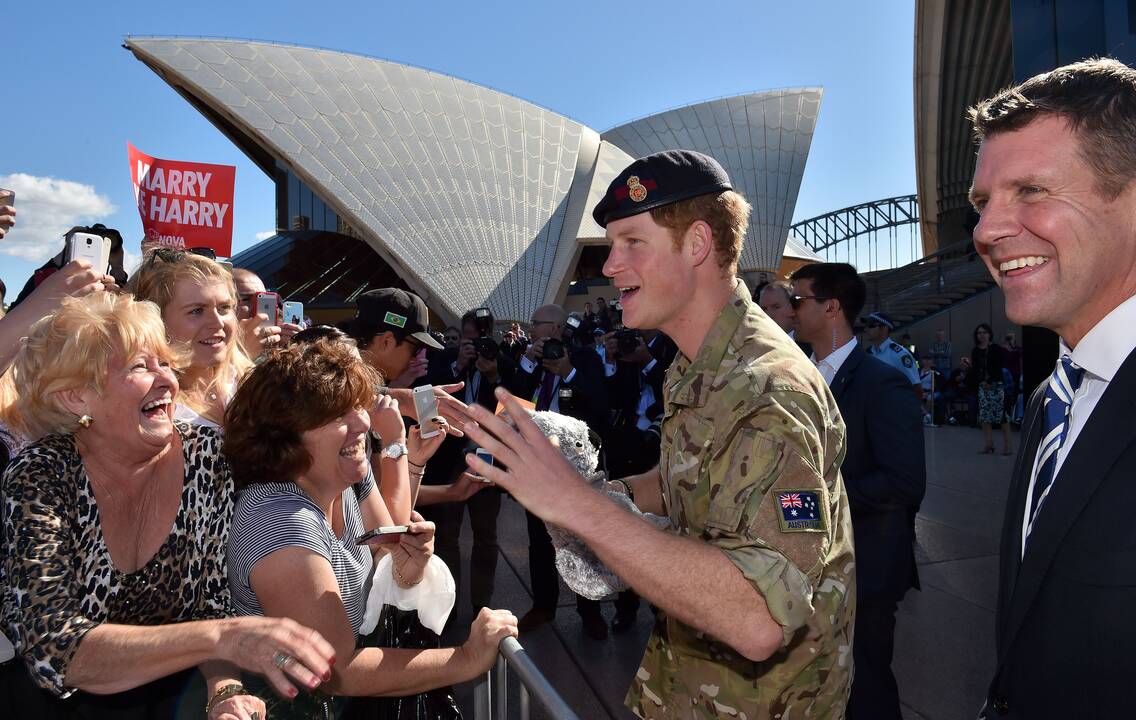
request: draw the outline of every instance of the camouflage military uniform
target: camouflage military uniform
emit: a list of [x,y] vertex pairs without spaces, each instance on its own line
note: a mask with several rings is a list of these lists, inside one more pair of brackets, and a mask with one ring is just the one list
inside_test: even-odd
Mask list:
[[725,644],[661,613],[626,701],[637,717],[655,719],[843,718],[852,678],[852,640],[855,578],[849,505],[838,470],[844,455],[844,427],[834,399],[821,376],[786,335],[754,303],[740,282],[692,362],[681,354],[668,371],[664,388],[665,404],[660,472],[665,507],[677,531],[721,549],[766,601],[771,615],[784,628],[783,646],[764,662],[750,661]]

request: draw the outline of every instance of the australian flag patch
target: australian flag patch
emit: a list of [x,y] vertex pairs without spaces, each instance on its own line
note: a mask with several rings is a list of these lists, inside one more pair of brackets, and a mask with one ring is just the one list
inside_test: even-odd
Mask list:
[[827,530],[824,508],[820,500],[820,495],[817,491],[795,490],[777,490],[776,495],[776,508],[778,512],[779,527],[782,532],[823,532]]

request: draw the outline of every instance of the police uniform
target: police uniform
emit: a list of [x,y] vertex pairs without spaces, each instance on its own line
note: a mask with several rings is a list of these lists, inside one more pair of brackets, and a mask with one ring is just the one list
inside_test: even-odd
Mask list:
[[[916,359],[909,350],[889,337],[878,346],[868,345],[866,352],[900,371],[909,381],[913,385],[922,384]],[[887,327],[889,331],[894,330],[895,324],[888,315],[881,312],[874,312],[868,315],[868,321],[878,323]]]
[[868,354],[873,356],[901,371],[909,380],[911,384],[920,384],[921,380],[915,359],[911,352],[889,337],[879,346],[868,346],[866,350]]
[[[782,647],[764,662],[751,662],[728,645],[661,612],[625,702],[638,717],[648,719],[843,718],[852,678],[852,640],[855,581],[850,513],[839,470],[844,454],[845,430],[835,401],[822,377],[778,326],[763,313],[740,281],[692,360],[680,353],[667,372],[663,393],[665,403],[659,471],[665,508],[676,533],[716,546],[764,599],[783,632]],[[663,153],[638,160],[617,177],[595,213],[601,226],[613,217],[599,214],[605,203],[618,207],[667,188],[673,163],[659,155],[678,155],[677,164],[710,161],[725,178],[717,162],[695,153]]]

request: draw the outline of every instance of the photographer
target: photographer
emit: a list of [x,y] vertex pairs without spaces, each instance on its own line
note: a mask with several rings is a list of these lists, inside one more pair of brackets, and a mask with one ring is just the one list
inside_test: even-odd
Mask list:
[[[545,305],[532,314],[532,344],[521,359],[513,383],[505,386],[515,395],[533,401],[538,411],[550,410],[581,419],[603,438],[608,432],[608,398],[601,361],[592,347],[577,347],[563,340],[569,315],[558,305]],[[530,631],[554,619],[559,595],[559,585],[552,543],[542,520],[526,511],[529,537],[529,560],[534,606],[521,620],[519,626],[522,632]],[[599,603],[577,596],[577,612],[582,616],[584,633],[597,640],[607,637],[607,626],[601,614]]]
[[[480,609],[491,605],[498,554],[497,519],[500,509],[501,493],[489,488],[475,493],[463,502],[443,503],[422,508],[423,515],[436,524],[436,554],[449,566],[457,588],[461,587],[460,533],[465,514],[468,509],[473,539],[470,560],[470,598],[475,616]],[[441,385],[464,382],[461,398],[467,405],[480,404],[491,409],[497,407],[494,391],[498,385],[511,379],[516,369],[514,362],[504,354],[492,337],[495,318],[487,307],[465,312],[461,322],[461,340],[458,346],[435,352],[431,357],[427,377],[430,384]],[[458,482],[465,469],[464,455],[476,448],[463,438],[451,437],[444,442],[432,462],[432,472],[423,480],[426,485],[443,485]]]
[[[606,454],[609,479],[620,479],[647,472],[658,464],[660,456],[661,423],[663,418],[663,382],[666,371],[677,353],[677,346],[669,337],[657,330],[646,330],[641,334],[638,330],[622,329],[602,335],[599,351],[604,358],[611,409],[611,428]],[[611,625],[613,633],[621,634],[634,628],[640,601],[633,589],[620,592],[615,602],[616,612]]]
[[657,465],[659,446],[659,426],[662,416],[662,386],[665,373],[677,353],[677,346],[664,334],[656,330],[647,330],[641,334],[635,330],[619,330],[603,336],[603,353],[609,365],[614,365],[614,371],[607,378],[612,410],[612,442],[607,454],[608,472],[614,479],[644,472]]

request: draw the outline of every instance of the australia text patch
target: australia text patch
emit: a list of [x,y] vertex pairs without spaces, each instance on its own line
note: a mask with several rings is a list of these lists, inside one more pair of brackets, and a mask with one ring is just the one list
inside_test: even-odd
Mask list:
[[777,496],[776,508],[781,532],[827,532],[825,510],[820,501],[820,494],[814,491],[800,490],[776,490]]

